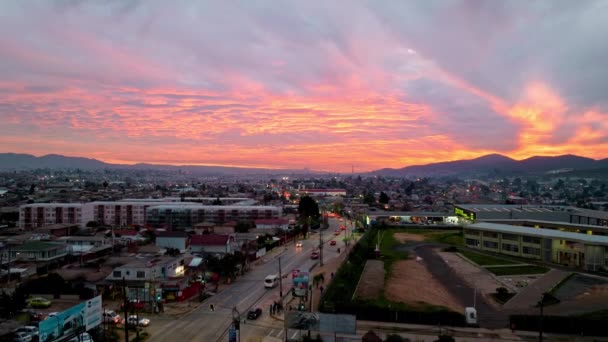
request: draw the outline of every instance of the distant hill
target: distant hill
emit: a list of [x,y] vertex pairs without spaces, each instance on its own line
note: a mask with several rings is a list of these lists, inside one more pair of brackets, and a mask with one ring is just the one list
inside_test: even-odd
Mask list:
[[598,160],[572,155],[566,155],[549,157],[543,156],[537,156],[518,161],[499,154],[491,154],[474,159],[454,161],[412,166],[396,169],[382,169],[370,173],[372,174],[382,176],[404,177],[429,176],[435,177],[440,176],[458,176],[495,175],[532,174],[545,173],[550,171],[563,169],[580,170],[591,170],[603,168],[608,168],[608,159]]
[[132,165],[124,164],[112,164],[93,159],[78,157],[69,157],[55,154],[51,154],[39,157],[27,154],[5,153],[0,153],[0,170],[16,170],[39,169],[47,168],[52,169],[75,169],[90,170],[113,169],[150,170],[179,171],[178,170],[195,174],[212,175],[233,174],[233,175],[256,174],[315,174],[320,172],[308,170],[249,168],[214,166],[184,165],[177,165],[149,164],[141,163]]

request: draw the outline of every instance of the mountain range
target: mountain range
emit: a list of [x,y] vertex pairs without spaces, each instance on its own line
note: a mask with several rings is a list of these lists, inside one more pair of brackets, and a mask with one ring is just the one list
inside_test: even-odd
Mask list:
[[468,160],[461,160],[435,163],[424,165],[409,166],[397,169],[386,168],[372,172],[372,174],[380,176],[406,177],[423,176],[452,176],[495,175],[534,174],[553,172],[565,172],[579,170],[589,170],[608,169],[608,158],[599,160],[573,155],[549,156],[536,156],[521,160],[517,160],[498,154],[492,154]]
[[[549,157],[545,156],[537,156],[521,160],[517,160],[498,154],[491,154],[477,158],[468,160],[461,160],[403,167],[398,169],[386,168],[366,173],[369,175],[399,177],[420,177],[491,175],[535,174],[557,171],[593,170],[597,172],[605,168],[608,174],[608,158],[599,160],[573,155],[566,155]],[[70,157],[54,154],[38,157],[28,154],[0,153],[0,170],[15,170],[49,168],[54,169],[80,169],[84,170],[107,169],[116,169],[182,171],[197,174],[213,175],[230,174],[234,175],[257,174],[318,174],[321,172],[308,170],[227,167],[222,166],[182,165],[178,166],[170,165],[141,163],[132,165],[107,163],[94,159],[79,157]]]

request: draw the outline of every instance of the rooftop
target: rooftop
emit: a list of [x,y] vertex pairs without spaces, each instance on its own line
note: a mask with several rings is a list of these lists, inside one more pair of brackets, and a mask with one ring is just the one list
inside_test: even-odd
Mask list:
[[229,242],[230,236],[221,234],[205,234],[201,235],[193,235],[191,238],[191,245],[206,245],[210,246],[225,245]]
[[51,250],[65,248],[65,245],[61,243],[57,243],[37,241],[27,241],[22,244],[18,245],[13,245],[12,250],[17,252],[40,251]]
[[517,234],[554,239],[566,240],[594,244],[608,245],[608,236],[591,235],[580,233],[567,232],[549,229],[525,227],[491,223],[485,222],[477,223],[465,226],[466,229],[471,229],[491,231],[505,233]]

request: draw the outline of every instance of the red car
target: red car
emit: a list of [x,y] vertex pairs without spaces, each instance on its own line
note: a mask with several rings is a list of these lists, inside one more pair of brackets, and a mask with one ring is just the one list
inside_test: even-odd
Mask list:
[[331,240],[330,243],[331,246],[335,246],[336,245],[336,241],[335,240]]
[[345,225],[341,225],[340,228],[341,230],[345,230],[346,228],[346,226]]
[[336,236],[341,234],[341,231],[340,230],[336,230],[334,234],[336,235]]
[[313,259],[318,259],[319,257],[319,252],[312,252],[310,258]]

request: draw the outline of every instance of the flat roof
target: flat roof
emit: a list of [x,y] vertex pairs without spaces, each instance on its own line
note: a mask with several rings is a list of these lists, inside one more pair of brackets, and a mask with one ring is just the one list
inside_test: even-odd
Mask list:
[[254,206],[256,205],[249,206],[227,205],[205,205],[198,203],[173,203],[171,204],[156,205],[148,208],[148,210],[153,209],[212,209],[218,211],[223,210],[255,209],[260,210],[279,210],[281,207],[273,206]]
[[565,227],[586,229],[601,230],[608,230],[608,226],[604,226],[581,224],[576,223],[561,221],[550,221],[527,219],[487,219],[479,221],[491,223],[506,224],[512,225],[515,224],[526,224],[524,223],[533,224],[537,224],[541,226],[547,226],[559,228],[560,227]]
[[11,249],[16,252],[27,251],[40,251],[58,249],[65,248],[65,244],[61,243],[57,243],[37,241],[27,241],[22,244],[18,245],[12,245]]
[[575,241],[586,243],[608,245],[608,236],[590,235],[582,233],[564,232],[564,231],[540,228],[525,227],[485,222],[484,222],[467,225],[463,228],[470,229],[481,230],[515,234],[547,238]]
[[375,212],[369,215],[372,216],[429,216],[433,217],[442,216],[457,216],[453,213],[441,212],[398,212],[396,211],[392,212],[388,212],[384,211],[386,212]]

